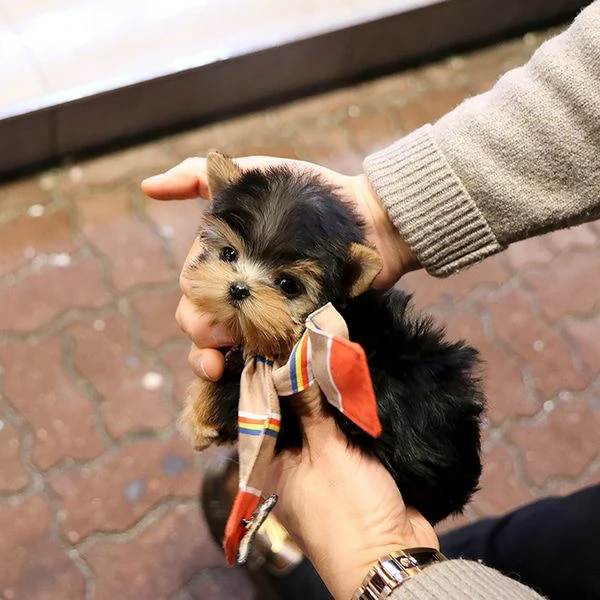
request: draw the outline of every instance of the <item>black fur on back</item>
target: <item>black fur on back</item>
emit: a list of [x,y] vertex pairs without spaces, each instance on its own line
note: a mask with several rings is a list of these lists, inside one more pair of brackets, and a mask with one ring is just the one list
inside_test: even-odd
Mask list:
[[461,342],[452,343],[445,340],[444,331],[427,318],[412,316],[409,309],[410,296],[397,288],[385,292],[372,290],[349,302],[342,312],[349,328],[350,338],[362,345],[366,352],[383,429],[380,439],[371,438],[340,413],[334,410],[336,421],[353,444],[378,457],[392,474],[407,504],[417,507],[430,522],[435,523],[462,509],[476,489],[481,471],[480,452],[480,419],[485,404],[477,374],[478,354],[474,349]]

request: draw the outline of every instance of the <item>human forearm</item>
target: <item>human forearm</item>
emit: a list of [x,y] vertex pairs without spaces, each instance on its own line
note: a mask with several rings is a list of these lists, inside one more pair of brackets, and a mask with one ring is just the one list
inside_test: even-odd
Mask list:
[[424,127],[382,151],[367,158],[365,168],[371,182],[400,232],[422,264],[434,275],[446,275],[498,251],[514,241],[597,218],[600,214],[600,199],[597,193],[600,171],[600,3],[596,2],[581,14],[566,32],[543,45],[526,65],[505,75],[490,92],[466,101],[434,125]]

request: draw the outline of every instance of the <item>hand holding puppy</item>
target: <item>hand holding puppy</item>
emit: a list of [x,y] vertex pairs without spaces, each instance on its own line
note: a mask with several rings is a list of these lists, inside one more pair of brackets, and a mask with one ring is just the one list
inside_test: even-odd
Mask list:
[[[419,267],[410,250],[398,233],[364,175],[346,176],[321,166],[302,161],[257,156],[235,159],[242,170],[275,166],[287,166],[292,169],[303,170],[309,169],[339,189],[340,194],[351,203],[364,222],[367,241],[376,248],[384,263],[383,268],[374,282],[374,286],[380,288],[390,287],[404,274]],[[223,355],[215,349],[232,343],[229,333],[222,328],[213,324],[211,316],[201,312],[187,297],[189,290],[187,280],[183,276],[180,281],[183,293],[176,315],[179,324],[193,342],[189,357],[190,366],[198,376],[210,380],[216,380],[221,377],[224,367]],[[161,200],[179,200],[197,198],[210,199],[205,158],[189,158],[165,173],[151,177],[142,182],[142,189],[150,197]],[[190,251],[188,258],[198,253],[199,247],[196,241]]]

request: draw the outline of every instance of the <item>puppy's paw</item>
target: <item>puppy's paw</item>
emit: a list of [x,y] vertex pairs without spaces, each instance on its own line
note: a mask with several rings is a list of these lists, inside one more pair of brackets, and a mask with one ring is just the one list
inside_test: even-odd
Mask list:
[[203,450],[219,440],[220,434],[220,426],[216,419],[215,400],[215,384],[197,378],[187,389],[185,406],[178,420],[178,427],[180,431],[196,450]]

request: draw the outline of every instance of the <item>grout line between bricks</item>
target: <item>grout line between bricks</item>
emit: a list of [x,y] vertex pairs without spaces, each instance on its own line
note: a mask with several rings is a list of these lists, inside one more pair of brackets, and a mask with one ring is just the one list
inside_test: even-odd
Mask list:
[[92,600],[95,588],[95,577],[93,571],[88,563],[81,554],[78,548],[69,542],[62,532],[59,523],[59,516],[61,513],[60,502],[50,485],[46,482],[44,486],[45,496],[49,503],[51,508],[50,536],[58,547],[63,551],[83,576],[85,583],[85,587],[84,600]]
[[14,506],[20,502],[27,499],[43,490],[43,477],[33,462],[33,453],[35,436],[30,424],[10,402],[5,396],[3,392],[3,386],[4,372],[0,364],[0,400],[0,407],[8,421],[13,425],[18,428],[20,435],[19,456],[20,462],[28,477],[28,482],[24,487],[19,490],[8,492],[0,492],[0,504],[6,504]]
[[72,545],[81,553],[84,553],[97,542],[104,541],[108,541],[116,543],[124,543],[130,541],[135,538],[147,529],[170,510],[182,507],[193,507],[197,509],[198,505],[198,499],[175,495],[171,495],[166,497],[146,510],[146,511],[138,520],[125,531],[93,531],[81,538],[78,542]]
[[573,485],[580,489],[587,486],[590,480],[597,471],[600,471],[600,451],[583,469],[579,474],[574,476],[552,475],[544,482],[542,489],[545,495],[548,495],[552,492],[549,492],[550,488],[556,485],[565,484]]
[[132,216],[151,232],[159,242],[164,259],[168,268],[178,273],[181,267],[176,263],[171,242],[161,234],[158,226],[154,220],[149,217],[144,209],[145,201],[141,192],[136,192],[130,183],[127,187],[128,194],[130,198]]
[[117,295],[105,304],[97,307],[78,307],[68,308],[57,315],[50,321],[33,330],[25,331],[0,331],[0,344],[18,341],[31,342],[40,341],[64,329],[70,323],[78,320],[99,319],[105,319],[118,310],[123,302],[128,303],[133,299],[147,293],[173,292],[179,286],[173,281],[148,284],[140,284],[133,286],[123,294]]

